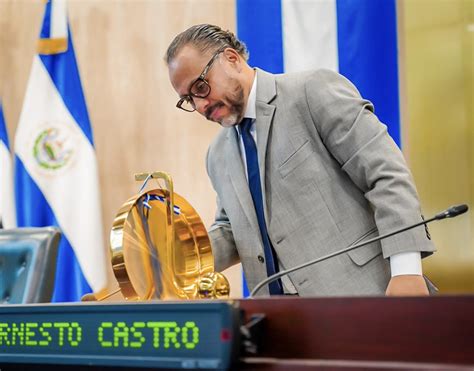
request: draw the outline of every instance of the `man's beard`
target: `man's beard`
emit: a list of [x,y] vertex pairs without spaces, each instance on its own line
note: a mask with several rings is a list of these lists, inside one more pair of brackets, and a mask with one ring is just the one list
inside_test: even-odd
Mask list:
[[244,101],[244,96],[243,89],[239,84],[235,90],[232,94],[232,96],[229,95],[224,98],[224,101],[218,102],[206,110],[205,115],[206,118],[211,121],[215,121],[211,117],[212,113],[217,109],[224,107],[229,107],[229,113],[223,118],[217,122],[224,127],[231,127],[237,124],[241,121],[243,117]]

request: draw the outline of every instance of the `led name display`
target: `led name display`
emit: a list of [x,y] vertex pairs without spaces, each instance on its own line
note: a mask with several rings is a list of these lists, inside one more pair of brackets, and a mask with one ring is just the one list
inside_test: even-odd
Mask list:
[[[162,347],[166,349],[173,347],[177,349],[183,347],[187,349],[194,349],[199,343],[199,329],[195,322],[190,321],[186,322],[181,326],[176,322],[153,321],[145,322],[140,321],[129,324],[125,322],[102,322],[97,329],[97,345],[104,348],[116,347],[129,348],[140,348],[149,341],[155,349]],[[16,323],[0,322],[0,347],[4,346],[47,347],[53,345],[75,347],[79,346],[82,340],[82,326],[77,322],[24,322]]]
[[231,303],[223,302],[213,303],[179,303],[102,305],[96,304],[68,305],[49,305],[0,306],[0,367],[2,362],[27,363],[92,364],[115,366],[128,365],[174,367],[227,368],[237,345],[234,336],[238,331],[238,309]]

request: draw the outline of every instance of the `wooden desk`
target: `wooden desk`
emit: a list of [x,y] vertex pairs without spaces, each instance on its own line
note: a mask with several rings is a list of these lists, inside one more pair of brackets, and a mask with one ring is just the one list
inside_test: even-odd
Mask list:
[[438,296],[418,298],[318,298],[306,299],[295,297],[243,300],[239,301],[248,319],[252,314],[263,313],[267,316],[264,328],[264,340],[260,355],[243,358],[239,369],[295,370],[312,368],[323,369],[464,369],[474,370],[474,296]]

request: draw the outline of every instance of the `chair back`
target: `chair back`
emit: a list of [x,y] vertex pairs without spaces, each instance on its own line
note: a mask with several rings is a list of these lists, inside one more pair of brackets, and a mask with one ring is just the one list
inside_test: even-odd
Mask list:
[[53,227],[44,227],[42,228],[23,228],[0,230],[0,304],[42,303],[51,301],[54,287],[57,254],[60,237],[60,229]]

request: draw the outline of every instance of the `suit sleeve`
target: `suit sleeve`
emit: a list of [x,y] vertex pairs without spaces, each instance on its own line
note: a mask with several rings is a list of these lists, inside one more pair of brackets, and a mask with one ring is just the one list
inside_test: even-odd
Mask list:
[[[216,200],[217,207],[214,221],[208,231],[209,236],[214,259],[214,264],[215,270],[220,272],[233,265],[239,263],[239,258],[234,239],[231,224],[228,218],[220,200],[219,195],[217,195]],[[209,163],[209,150],[206,157],[206,163],[207,171],[215,190],[212,174]]]
[[[375,221],[380,235],[422,220],[420,205],[412,176],[401,152],[387,132],[387,127],[379,121],[375,114],[373,104],[362,98],[356,88],[344,77],[332,71],[321,70],[314,73],[305,85],[305,92],[309,109],[315,126],[327,149],[339,163],[342,169],[364,194],[373,209]],[[382,241],[383,254],[385,258],[397,253],[411,251],[421,251],[426,255],[435,250],[422,226],[389,238]]]

